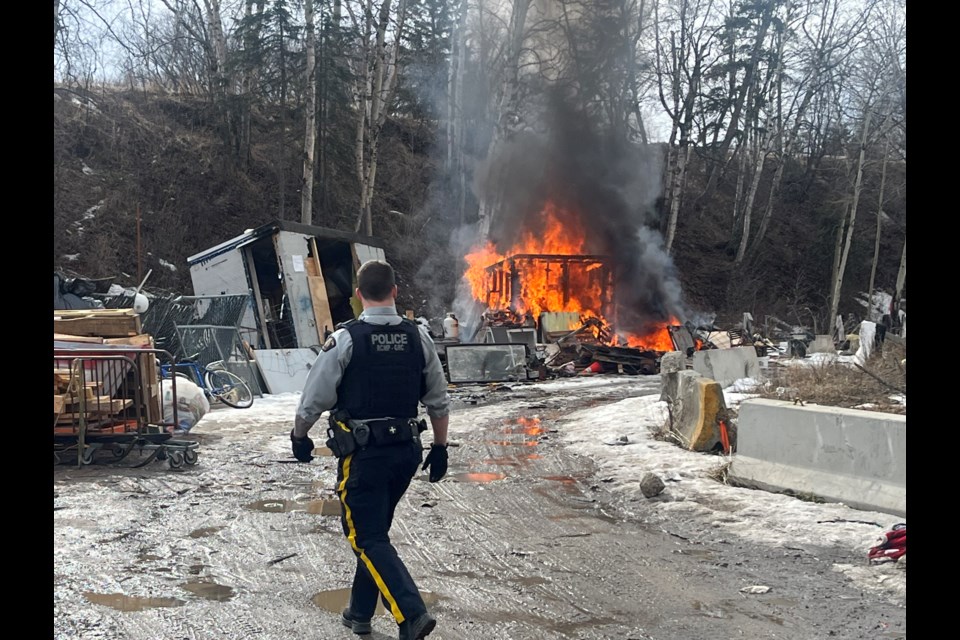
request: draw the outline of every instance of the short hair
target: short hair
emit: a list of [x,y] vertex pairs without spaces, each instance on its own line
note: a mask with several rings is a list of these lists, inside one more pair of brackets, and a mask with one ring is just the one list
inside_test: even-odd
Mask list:
[[392,289],[395,285],[395,274],[393,269],[388,263],[378,260],[370,260],[363,264],[357,272],[358,289],[363,297],[368,300],[379,301],[386,300],[390,295]]

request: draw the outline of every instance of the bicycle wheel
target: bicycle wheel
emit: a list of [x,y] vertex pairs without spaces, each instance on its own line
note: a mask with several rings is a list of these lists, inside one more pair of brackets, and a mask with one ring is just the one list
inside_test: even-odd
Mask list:
[[240,377],[226,370],[208,370],[205,374],[207,385],[212,396],[227,405],[236,408],[249,408],[253,403],[253,394],[246,382]]

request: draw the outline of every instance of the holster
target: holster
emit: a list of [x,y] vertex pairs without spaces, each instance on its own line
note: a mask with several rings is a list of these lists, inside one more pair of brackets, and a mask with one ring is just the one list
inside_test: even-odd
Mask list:
[[353,434],[348,425],[349,416],[345,412],[339,411],[329,415],[329,425],[327,429],[328,438],[326,444],[336,458],[342,458],[351,454],[357,449],[357,442]]

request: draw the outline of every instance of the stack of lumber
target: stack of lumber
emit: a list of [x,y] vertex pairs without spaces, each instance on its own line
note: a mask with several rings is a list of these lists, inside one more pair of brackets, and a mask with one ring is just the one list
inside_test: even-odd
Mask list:
[[101,383],[94,381],[82,383],[78,372],[65,368],[54,367],[54,405],[55,427],[68,427],[79,424],[82,416],[88,425],[94,426],[113,421],[113,418],[134,404],[132,399],[114,399],[107,395],[99,395]]
[[[162,409],[159,371],[155,353],[137,353],[141,349],[153,349],[155,345],[152,335],[142,333],[140,317],[133,309],[83,309],[79,310],[54,310],[54,341],[89,344],[94,349],[99,345],[128,345],[137,349],[128,354],[118,350],[116,355],[128,355],[137,362],[144,406],[143,411],[148,423],[162,423]],[[112,401],[127,403],[121,410],[132,405],[134,398],[124,398]],[[91,405],[104,405],[94,401]]]

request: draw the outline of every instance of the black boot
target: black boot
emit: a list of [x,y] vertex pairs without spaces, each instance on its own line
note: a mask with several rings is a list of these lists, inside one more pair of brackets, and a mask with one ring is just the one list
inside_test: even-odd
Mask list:
[[370,619],[362,620],[354,616],[351,612],[349,608],[343,610],[341,618],[342,623],[347,627],[352,629],[353,633],[360,635],[370,634],[372,630],[371,622]]
[[430,614],[425,612],[412,620],[406,620],[399,625],[399,640],[421,640],[431,633],[434,629],[436,625],[436,619]]

